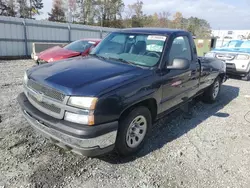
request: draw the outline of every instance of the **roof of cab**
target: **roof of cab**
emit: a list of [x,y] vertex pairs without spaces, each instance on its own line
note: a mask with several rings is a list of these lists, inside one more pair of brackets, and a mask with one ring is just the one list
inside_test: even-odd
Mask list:
[[180,33],[187,32],[187,31],[176,29],[160,28],[129,28],[125,29],[117,30],[120,32],[136,33],[140,33],[155,34],[166,35],[170,35],[174,33]]

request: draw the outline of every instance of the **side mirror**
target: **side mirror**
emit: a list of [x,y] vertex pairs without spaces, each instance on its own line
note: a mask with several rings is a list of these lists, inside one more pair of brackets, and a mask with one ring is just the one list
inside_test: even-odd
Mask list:
[[168,66],[167,65],[167,69],[181,70],[185,70],[189,68],[190,66],[190,61],[186,59],[182,58],[176,58],[175,60],[174,58],[172,65]]

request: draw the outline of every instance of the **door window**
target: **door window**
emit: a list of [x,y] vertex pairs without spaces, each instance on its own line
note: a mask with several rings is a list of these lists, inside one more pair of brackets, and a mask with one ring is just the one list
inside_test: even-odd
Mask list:
[[182,36],[175,38],[173,42],[170,50],[169,57],[168,65],[172,65],[174,59],[177,58],[184,58],[190,61],[192,60],[191,50],[189,41],[187,37],[185,36]]

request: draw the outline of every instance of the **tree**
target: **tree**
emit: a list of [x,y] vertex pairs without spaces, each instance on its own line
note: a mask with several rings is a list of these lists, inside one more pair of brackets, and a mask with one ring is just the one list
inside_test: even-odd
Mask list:
[[157,13],[155,13],[152,15],[144,16],[143,26],[148,27],[160,27],[159,25],[160,23],[159,18]]
[[135,15],[133,15],[132,18],[132,27],[143,27],[142,23],[139,18]]
[[6,0],[1,0],[0,3],[0,15],[7,16],[15,17],[17,13],[16,10],[16,2],[14,0],[4,1]]
[[40,14],[39,10],[43,8],[43,5],[42,0],[0,0],[0,15],[11,16],[15,17],[28,18],[32,18],[34,15],[39,14]]
[[183,29],[183,16],[181,12],[176,12],[173,17],[174,18],[172,22],[173,23],[173,27],[177,29]]
[[76,2],[79,8],[78,14],[77,12],[75,17],[76,17],[78,21],[84,24],[93,24],[95,10],[94,9],[94,5],[96,2],[97,1],[89,0],[77,0]]
[[211,35],[211,28],[209,24],[206,20],[197,18],[198,17],[191,17],[187,19],[187,30],[197,37],[206,38],[210,37]]
[[142,10],[143,6],[143,2],[139,0],[137,0],[137,2],[133,4],[129,5],[128,4],[129,10],[130,8],[134,16],[135,15],[138,19],[139,17],[139,19],[143,17],[143,11]]
[[159,12],[161,13],[157,14],[158,19],[157,23],[157,27],[163,27],[167,28],[170,27],[170,22],[169,18],[170,14],[169,12],[162,11],[164,12]]
[[41,12],[39,11],[43,8],[43,4],[42,0],[30,0],[30,18],[31,18],[36,15],[38,14],[38,16]]
[[77,4],[76,0],[68,0],[68,3],[70,14],[69,16],[71,17],[70,19],[74,24],[75,20],[76,16],[77,18]]
[[48,20],[50,21],[65,22],[65,14],[63,8],[63,4],[62,0],[54,0],[53,5],[53,9],[52,7],[51,13],[48,13],[49,17]]
[[18,0],[18,17],[23,18],[30,18],[30,7],[28,5],[27,0]]
[[[122,22],[121,21],[122,17],[122,13],[124,9],[124,4],[122,0],[97,0],[95,3],[95,17],[98,22],[102,24],[99,25],[107,27],[116,27],[117,25],[117,24],[122,26]],[[114,24],[115,22],[115,26]]]
[[131,25],[133,27],[143,27],[143,23],[144,17],[142,9],[143,7],[143,2],[138,0],[137,1],[137,2],[133,4],[128,5],[128,10],[130,18],[128,18],[132,20]]

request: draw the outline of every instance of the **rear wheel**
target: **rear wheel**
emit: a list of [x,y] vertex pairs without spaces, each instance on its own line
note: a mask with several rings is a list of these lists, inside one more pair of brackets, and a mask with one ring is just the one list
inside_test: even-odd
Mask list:
[[243,78],[242,76],[242,80],[249,81],[250,79],[250,70]]
[[207,103],[212,103],[216,101],[219,95],[221,86],[221,81],[219,77],[217,77],[212,85],[205,91],[203,95],[202,100]]
[[141,106],[143,107],[138,107],[132,110],[127,116],[123,117],[120,121],[117,138],[116,143],[116,149],[118,153],[124,156],[132,155],[141,149],[146,139],[151,128],[152,123],[151,114],[148,108]]

